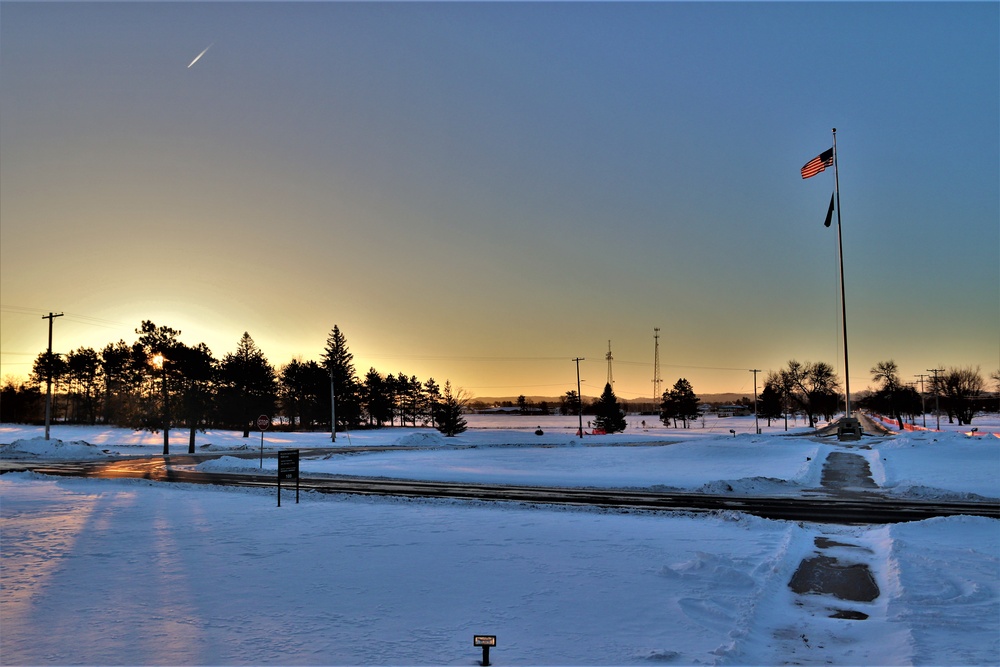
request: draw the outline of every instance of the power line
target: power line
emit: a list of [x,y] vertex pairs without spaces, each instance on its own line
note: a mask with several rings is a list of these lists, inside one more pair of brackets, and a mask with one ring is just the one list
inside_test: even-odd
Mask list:
[[[126,325],[120,322],[75,313],[63,312],[59,316],[64,316],[68,319],[81,323],[108,328],[118,328]],[[44,319],[47,311],[39,309],[8,305],[0,305],[0,311],[28,315],[36,315],[43,314]]]

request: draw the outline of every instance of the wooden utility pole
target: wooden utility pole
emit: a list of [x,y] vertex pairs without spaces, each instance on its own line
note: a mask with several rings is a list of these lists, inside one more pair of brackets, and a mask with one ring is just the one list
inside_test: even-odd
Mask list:
[[582,418],[582,399],[579,366],[579,362],[586,359],[577,357],[572,360],[576,362],[576,367],[578,387],[578,405],[579,425],[579,429],[578,433],[580,438],[583,439]]
[[934,378],[932,386],[934,388],[935,396],[935,411],[937,423],[936,429],[940,432],[940,415],[939,400],[940,386],[938,378],[938,373],[943,373],[945,369],[927,369],[927,372],[930,372],[934,374]]
[[64,313],[55,314],[51,312],[46,316],[42,316],[42,319],[49,319],[48,330],[47,367],[47,386],[45,416],[45,440],[50,440],[50,435],[51,410],[52,398],[51,394],[52,384],[52,353],[53,319],[64,315]]

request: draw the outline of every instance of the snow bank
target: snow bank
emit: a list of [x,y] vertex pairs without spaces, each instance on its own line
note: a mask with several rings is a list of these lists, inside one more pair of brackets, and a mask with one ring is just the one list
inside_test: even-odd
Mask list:
[[[242,458],[230,456],[221,456],[219,458],[202,462],[195,467],[198,471],[211,472],[245,472],[258,473],[262,470],[260,462]],[[271,471],[275,471],[277,465],[276,458],[265,462]],[[264,469],[269,469],[266,464]]]
[[933,499],[1000,498],[1000,439],[971,437],[960,433],[918,432],[906,432],[877,442],[870,451],[860,452],[869,458],[874,476],[875,482],[892,495]]
[[69,460],[100,459],[118,456],[120,452],[99,447],[84,441],[74,441],[66,442],[52,439],[46,440],[43,436],[29,439],[16,440],[10,444],[0,445],[0,458],[39,458]]

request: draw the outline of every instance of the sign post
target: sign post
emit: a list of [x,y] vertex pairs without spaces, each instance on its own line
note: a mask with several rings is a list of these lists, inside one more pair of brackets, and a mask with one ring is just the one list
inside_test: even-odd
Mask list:
[[277,506],[281,507],[281,481],[293,479],[296,481],[296,505],[299,501],[299,450],[287,450],[278,452],[278,491]]
[[260,460],[260,467],[262,470],[263,464],[263,453],[264,433],[271,425],[271,419],[266,415],[261,415],[256,419],[256,424],[261,433]]
[[482,663],[483,667],[489,667],[490,663],[489,658],[490,647],[496,646],[496,635],[474,635],[474,646],[481,647],[483,652],[482,655]]

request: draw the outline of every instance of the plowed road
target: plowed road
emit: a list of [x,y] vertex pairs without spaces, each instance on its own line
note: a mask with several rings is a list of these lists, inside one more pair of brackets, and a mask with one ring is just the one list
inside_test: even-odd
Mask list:
[[[417,481],[339,476],[314,476],[299,479],[300,490],[336,494],[355,494],[518,502],[536,504],[591,506],[614,509],[618,511],[641,510],[692,512],[740,511],[765,518],[847,524],[890,523],[919,520],[938,516],[975,515],[1000,519],[1000,502],[934,501],[895,499],[871,492],[824,494],[813,491],[801,496],[748,497],[619,489],[545,487]],[[274,488],[277,484],[276,475],[203,472],[194,470],[193,466],[211,457],[175,455],[110,461],[0,461],[0,472],[28,470],[51,475],[99,478],[141,478],[155,481]],[[295,483],[286,481],[283,485],[287,490]],[[304,458],[311,450],[299,450]]]

